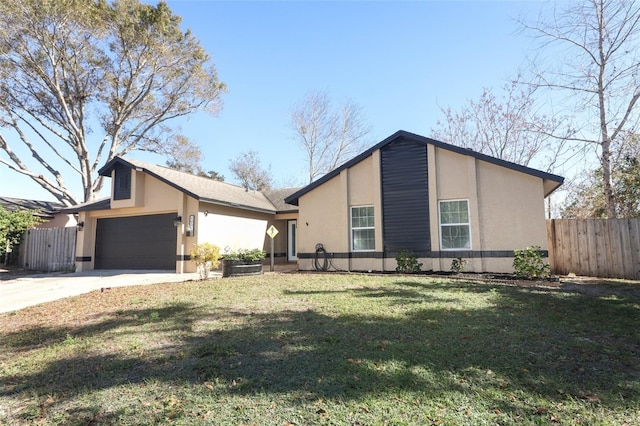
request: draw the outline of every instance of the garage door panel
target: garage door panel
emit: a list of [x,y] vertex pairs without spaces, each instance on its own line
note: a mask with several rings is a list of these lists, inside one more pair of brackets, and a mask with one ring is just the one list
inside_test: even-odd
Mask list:
[[176,228],[172,224],[177,214],[164,214],[119,218],[106,218],[97,220],[96,237],[96,269],[160,269],[171,270],[175,269],[175,254],[177,238]]

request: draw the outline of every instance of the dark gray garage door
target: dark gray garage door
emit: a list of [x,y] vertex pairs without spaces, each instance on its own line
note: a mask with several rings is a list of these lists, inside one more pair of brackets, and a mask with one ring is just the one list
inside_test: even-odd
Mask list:
[[176,217],[176,213],[171,214],[154,215],[119,218],[106,218],[97,220],[96,241],[95,269],[144,269],[175,270],[177,233],[173,221]]

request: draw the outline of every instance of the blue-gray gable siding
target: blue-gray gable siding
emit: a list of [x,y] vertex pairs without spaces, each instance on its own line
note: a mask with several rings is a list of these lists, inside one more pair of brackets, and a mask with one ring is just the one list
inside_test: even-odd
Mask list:
[[427,146],[404,139],[400,139],[381,148],[381,173],[382,197],[384,251],[388,256],[401,250],[410,250],[418,254],[424,254],[431,251],[429,215],[428,173],[427,156]]
[[123,200],[131,198],[131,169],[126,166],[121,164],[117,164],[114,168],[115,172],[114,187],[114,200]]

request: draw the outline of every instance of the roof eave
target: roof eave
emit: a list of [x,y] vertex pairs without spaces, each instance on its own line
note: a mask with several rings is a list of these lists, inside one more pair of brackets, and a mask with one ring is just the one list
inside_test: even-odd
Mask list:
[[199,201],[217,205],[236,208],[246,210],[274,215],[278,212],[276,210],[259,208],[260,207],[249,206],[242,204],[223,201],[215,199],[207,198],[199,198]]
[[294,205],[298,205],[298,201],[301,196],[321,185],[339,174],[343,170],[350,167],[368,157],[375,151],[402,137],[421,143],[434,145],[436,147],[444,149],[464,155],[468,155],[480,160],[538,177],[544,180],[551,180],[559,184],[549,192],[548,195],[563,183],[564,178],[560,176],[534,169],[484,154],[465,148],[443,142],[402,130],[399,130],[393,134],[342,165],[286,198],[284,202]]

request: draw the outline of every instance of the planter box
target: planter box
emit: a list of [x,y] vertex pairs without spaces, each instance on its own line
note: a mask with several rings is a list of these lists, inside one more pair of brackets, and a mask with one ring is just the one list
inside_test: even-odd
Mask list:
[[226,260],[222,259],[222,276],[225,277],[239,276],[252,275],[258,275],[263,273],[262,265],[262,261],[261,260],[250,262],[239,260]]

